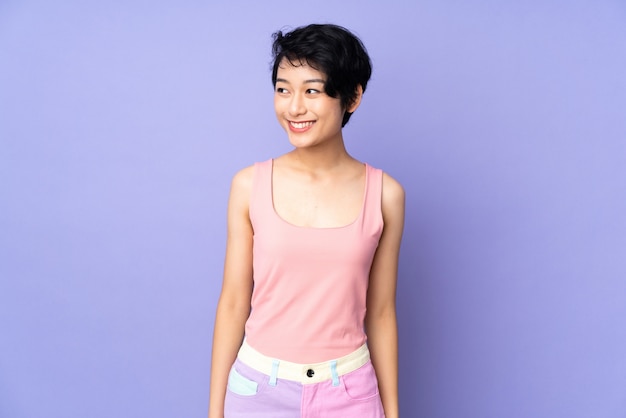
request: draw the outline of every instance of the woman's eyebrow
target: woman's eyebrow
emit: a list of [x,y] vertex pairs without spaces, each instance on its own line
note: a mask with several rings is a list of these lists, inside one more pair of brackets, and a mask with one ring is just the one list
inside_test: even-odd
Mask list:
[[[306,80],[302,83],[306,84],[313,83],[319,83],[324,84],[325,82],[325,80],[321,79],[308,79],[310,80]],[[287,80],[282,78],[277,78],[276,80],[277,84],[279,82],[290,84],[291,83]]]

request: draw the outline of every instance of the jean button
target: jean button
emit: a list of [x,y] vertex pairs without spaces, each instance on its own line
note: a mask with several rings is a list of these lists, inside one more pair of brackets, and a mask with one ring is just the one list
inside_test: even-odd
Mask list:
[[313,369],[308,369],[306,373],[306,375],[310,378],[312,378],[313,377],[315,373]]

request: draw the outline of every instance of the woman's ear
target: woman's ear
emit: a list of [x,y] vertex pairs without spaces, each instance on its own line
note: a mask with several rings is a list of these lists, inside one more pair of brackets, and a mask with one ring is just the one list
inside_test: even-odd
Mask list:
[[360,83],[357,87],[356,91],[356,95],[354,99],[351,104],[350,104],[346,110],[348,113],[352,113],[357,109],[360,104],[362,97],[363,93],[363,89]]

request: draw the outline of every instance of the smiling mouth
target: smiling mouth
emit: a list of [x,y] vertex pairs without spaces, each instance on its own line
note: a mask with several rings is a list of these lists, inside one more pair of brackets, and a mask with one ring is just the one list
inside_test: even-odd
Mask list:
[[314,123],[313,121],[297,122],[289,121],[290,126],[291,126],[296,129],[305,129],[313,125]]

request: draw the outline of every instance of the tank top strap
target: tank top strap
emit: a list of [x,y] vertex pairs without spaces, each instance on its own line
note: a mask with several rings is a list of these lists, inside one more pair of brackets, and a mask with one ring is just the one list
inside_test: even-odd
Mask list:
[[362,219],[363,227],[365,228],[377,230],[378,228],[382,228],[383,221],[382,214],[382,184],[383,172],[381,169],[375,168],[366,163],[366,188],[364,200],[364,205]]
[[257,221],[272,219],[270,211],[273,211],[272,192],[272,178],[273,160],[271,159],[261,162],[254,163],[254,173],[253,182],[250,199],[249,212],[251,220],[253,224]]

